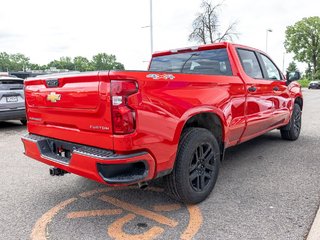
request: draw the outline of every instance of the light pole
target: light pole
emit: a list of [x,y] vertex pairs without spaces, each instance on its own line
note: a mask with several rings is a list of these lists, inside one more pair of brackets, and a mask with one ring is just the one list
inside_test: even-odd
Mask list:
[[150,28],[150,44],[151,56],[153,53],[153,8],[152,1],[154,0],[150,0],[150,24],[149,26],[145,26],[141,28]]
[[273,29],[266,29],[266,54],[268,50],[268,33],[273,31],[271,30]]
[[153,10],[152,1],[154,0],[150,0],[150,39],[151,43],[150,41],[151,47],[151,56],[153,53]]

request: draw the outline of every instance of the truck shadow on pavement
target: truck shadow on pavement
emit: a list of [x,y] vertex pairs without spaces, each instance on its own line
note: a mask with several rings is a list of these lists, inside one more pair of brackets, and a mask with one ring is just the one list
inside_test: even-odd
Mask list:
[[275,147],[273,146],[278,146],[278,148],[281,146],[285,146],[291,143],[292,145],[292,142],[281,139],[280,133],[277,131],[272,131],[274,132],[269,132],[265,134],[253,139],[230,148],[226,149],[224,161],[225,162],[233,161],[236,157],[237,161],[241,159],[241,157],[250,156],[255,153],[259,153],[259,156],[264,154],[265,153],[269,153],[271,148]]
[[1,130],[1,129],[10,130],[14,130],[25,129],[26,127],[19,122],[21,121],[0,121],[0,132]]

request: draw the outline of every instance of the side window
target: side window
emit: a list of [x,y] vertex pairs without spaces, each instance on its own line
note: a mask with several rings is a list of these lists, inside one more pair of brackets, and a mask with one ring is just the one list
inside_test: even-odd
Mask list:
[[262,71],[257,58],[254,52],[249,50],[242,49],[238,49],[238,54],[241,61],[242,66],[247,75],[253,78],[261,79],[263,78]]
[[281,80],[281,76],[279,71],[272,61],[267,57],[264,55],[260,54],[261,57],[263,61],[263,63],[267,72],[267,79]]

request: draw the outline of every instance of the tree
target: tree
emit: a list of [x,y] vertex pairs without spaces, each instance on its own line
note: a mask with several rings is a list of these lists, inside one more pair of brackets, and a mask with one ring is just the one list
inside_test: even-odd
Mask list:
[[312,79],[313,78],[312,75],[312,70],[310,65],[309,63],[305,71],[305,78],[308,79]]
[[19,53],[15,54],[9,54],[5,52],[1,52],[0,55],[0,70],[3,71],[23,71],[30,67],[30,63],[29,58],[24,55]]
[[47,69],[47,66],[46,65],[42,65],[31,63],[30,64],[28,67],[28,71],[31,70],[43,70]]
[[30,62],[29,58],[24,55],[19,53],[15,54],[9,54],[5,52],[0,52],[0,71],[19,71],[42,70],[44,71],[50,67],[54,67],[58,69],[66,69],[72,71],[82,71],[105,70],[124,70],[124,65],[116,60],[116,56],[104,53],[100,53],[94,56],[91,61],[84,57],[78,56],[72,59],[71,57],[62,57],[58,60],[53,60],[47,65],[42,65],[31,63]]
[[236,31],[237,22],[232,22],[227,28],[224,32],[221,32],[219,28],[219,17],[218,10],[222,7],[222,3],[215,5],[209,0],[203,0],[200,7],[202,11],[198,14],[196,18],[192,24],[193,30],[189,36],[189,41],[194,41],[203,44],[219,42],[224,41],[233,41],[233,38],[238,36],[238,33]]
[[12,71],[24,71],[29,67],[30,63],[29,61],[30,59],[24,55],[19,53],[15,54],[11,54],[10,57],[11,66],[10,69]]
[[60,57],[60,59],[59,60],[55,60],[49,63],[48,66],[49,67],[56,67],[57,69],[61,69],[74,70],[75,68],[74,64],[71,58],[69,57]]
[[91,63],[87,58],[80,56],[78,56],[74,58],[73,63],[74,61],[74,66],[76,71],[88,71],[93,70],[93,68]]
[[293,61],[291,62],[290,62],[288,67],[287,70],[289,72],[293,72],[298,71],[296,63]]
[[10,56],[10,55],[5,52],[1,52],[0,55],[0,71],[9,71],[10,67],[11,67]]
[[310,68],[312,72],[312,78],[320,77],[320,17],[317,16],[313,17],[304,18],[297,22],[292,26],[288,26],[286,30],[285,43],[285,47],[287,52],[294,52],[294,59],[298,61],[307,63]]
[[104,53],[100,53],[94,56],[93,55],[92,63],[91,61],[94,70],[124,70],[124,65],[116,61],[116,57],[115,55],[111,55]]

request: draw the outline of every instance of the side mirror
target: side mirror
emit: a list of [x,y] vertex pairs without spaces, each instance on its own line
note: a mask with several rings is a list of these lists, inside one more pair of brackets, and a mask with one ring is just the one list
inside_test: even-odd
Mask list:
[[287,72],[286,76],[287,84],[287,85],[292,82],[295,81],[299,80],[301,77],[300,72],[296,71],[294,72]]

